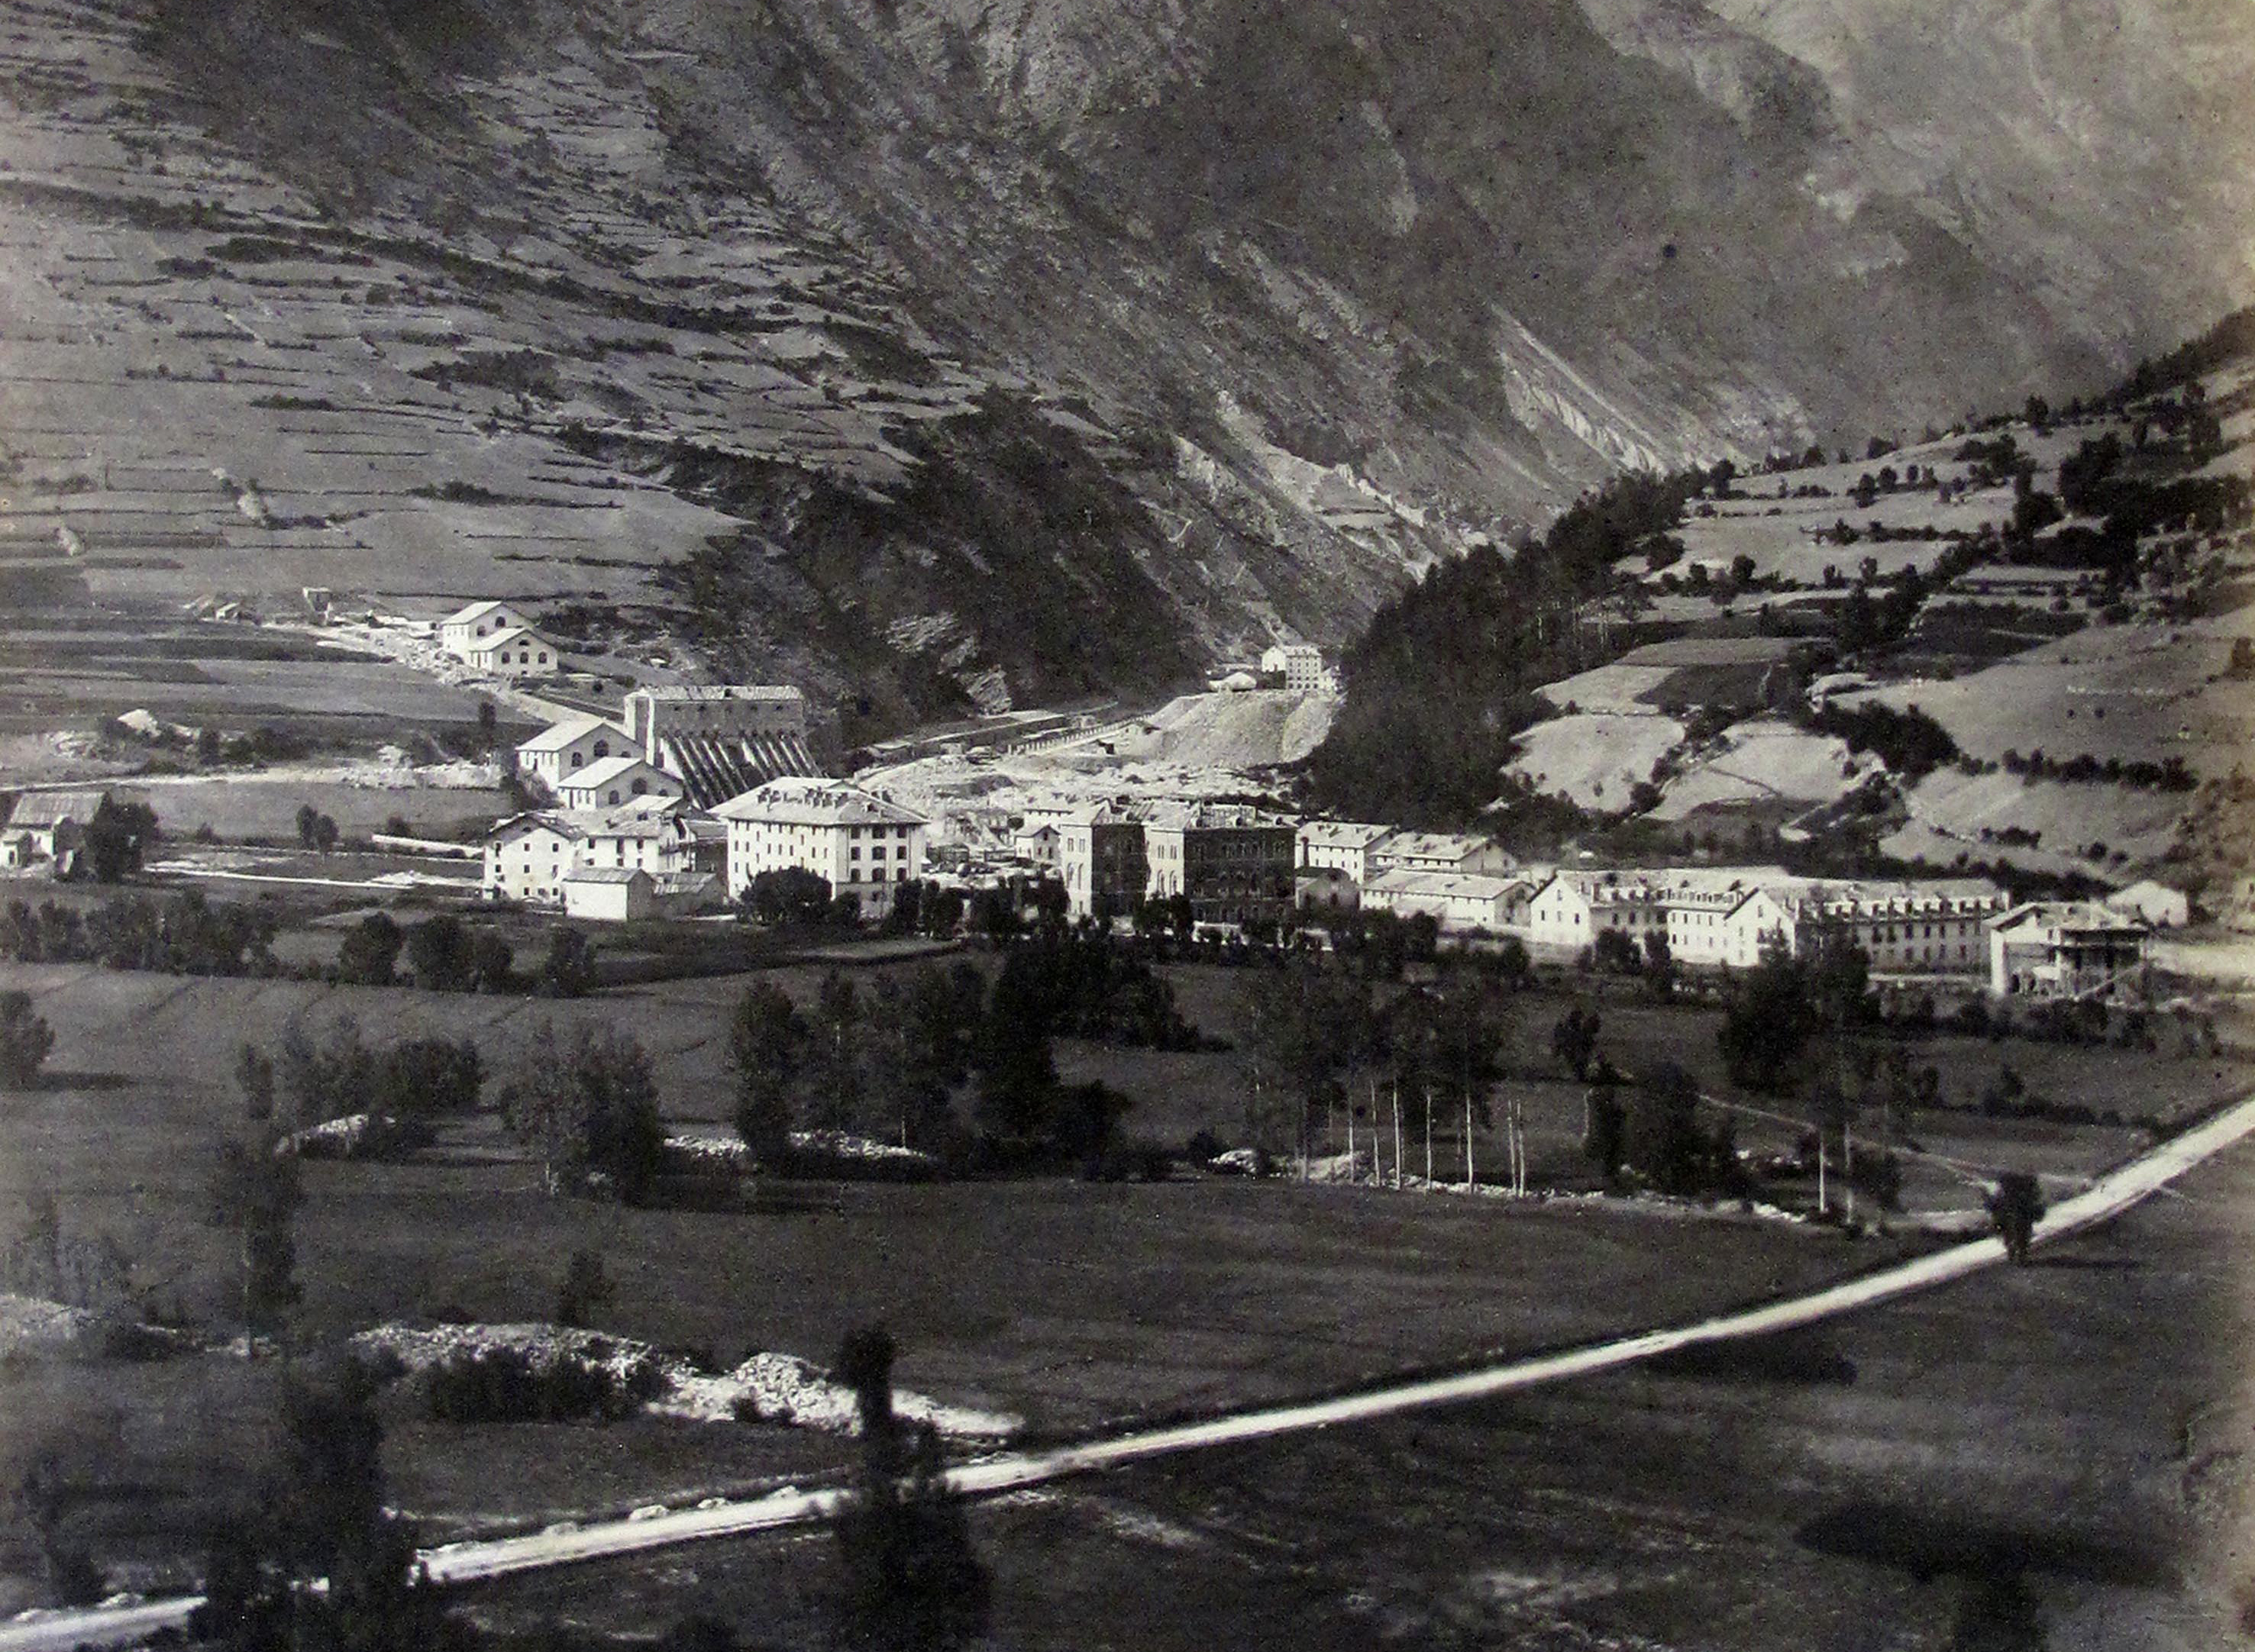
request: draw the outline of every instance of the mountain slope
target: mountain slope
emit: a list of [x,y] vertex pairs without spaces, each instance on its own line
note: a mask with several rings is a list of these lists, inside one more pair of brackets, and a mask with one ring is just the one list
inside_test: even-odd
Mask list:
[[[1797,12],[1637,4],[1219,0],[4,0],[0,30],[11,299],[3,316],[19,544],[71,529],[97,595],[293,592],[302,584],[432,599],[481,594],[600,599],[737,671],[792,675],[873,731],[939,710],[1181,684],[1208,662],[1287,633],[1342,642],[1410,570],[1552,512],[1603,474],[1919,424],[2035,388],[2096,382],[2226,278],[2157,263],[2072,279],[2054,218],[1940,211],[1943,186],[1899,164],[1916,110]],[[2147,76],[2092,107],[2097,136],[2142,142],[2167,106]],[[2199,158],[2176,145],[2090,187],[2194,190]],[[1939,168],[1963,194],[1989,162],[1983,149]],[[2089,54],[2048,35],[2026,48],[2081,65]]]

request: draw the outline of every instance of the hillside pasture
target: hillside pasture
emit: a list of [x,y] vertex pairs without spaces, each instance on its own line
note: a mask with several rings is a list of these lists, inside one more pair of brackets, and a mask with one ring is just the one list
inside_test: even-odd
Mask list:
[[1876,764],[1872,758],[1851,756],[1844,742],[1833,737],[1812,734],[1773,719],[1755,719],[1732,727],[1723,738],[1720,749],[1703,754],[1668,782],[1660,805],[1650,812],[1650,819],[1677,822],[1702,809],[1773,803],[1816,804],[1834,802],[1858,785]]
[[1539,792],[1567,797],[1582,808],[1614,812],[1628,806],[1632,788],[1651,778],[1655,765],[1683,741],[1685,727],[1672,718],[1661,716],[1584,713],[1547,719],[1518,737],[1518,752],[1505,773],[1526,781]]

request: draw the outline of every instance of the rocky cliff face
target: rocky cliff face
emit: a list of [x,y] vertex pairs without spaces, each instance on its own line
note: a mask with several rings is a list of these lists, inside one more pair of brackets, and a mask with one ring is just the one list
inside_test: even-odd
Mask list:
[[[789,673],[881,724],[962,704],[1167,685],[1280,632],[1339,640],[1408,570],[1544,514],[1605,472],[1901,428],[2105,375],[2245,285],[2247,186],[2181,130],[2172,75],[2222,87],[2247,42],[2187,6],[2107,5],[2143,46],[2120,66],[2076,31],[2097,0],[1806,7],[1741,0],[3,0],[0,71],[13,295],[0,338],[11,369],[19,533],[77,533],[95,589],[595,596],[671,615],[734,669]],[[259,480],[256,514],[209,472]]]

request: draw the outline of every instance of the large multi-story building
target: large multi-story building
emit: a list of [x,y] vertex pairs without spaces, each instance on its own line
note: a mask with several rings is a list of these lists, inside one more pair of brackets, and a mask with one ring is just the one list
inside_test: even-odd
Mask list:
[[1358,886],[1369,883],[1376,870],[1372,864],[1373,847],[1395,834],[1394,827],[1378,823],[1308,819],[1296,829],[1299,868],[1314,871],[1333,870],[1342,872]]
[[548,905],[563,900],[565,881],[575,872],[592,868],[641,870],[659,881],[718,873],[725,864],[725,830],[718,822],[679,801],[644,797],[632,806],[609,809],[547,809],[520,814],[498,822],[486,837],[482,887],[486,897]]
[[682,778],[691,797],[706,808],[781,777],[821,777],[823,771],[809,746],[806,701],[796,687],[767,685],[681,685],[639,689],[626,695],[623,708],[626,731],[650,765]]
[[2006,898],[1995,886],[1978,879],[1938,879],[1903,883],[1809,883],[1754,891],[1731,917],[1728,964],[1758,962],[1761,945],[1774,939],[1800,956],[1807,956],[1831,939],[1852,943],[1865,952],[1875,974],[1980,974],[1989,967],[1988,925],[2006,909]]
[[1149,867],[1142,821],[1132,812],[1108,805],[1068,816],[1057,828],[1057,872],[1066,888],[1071,914],[1104,919],[1128,914],[1144,896],[1149,886]]
[[2149,988],[2146,951],[2151,926],[2142,918],[2096,902],[2029,903],[1998,916],[1987,926],[1989,988],[1998,996],[2111,1001],[2142,999]]
[[1326,679],[1322,654],[1315,646],[1307,644],[1275,644],[1264,652],[1260,662],[1261,676],[1282,679],[1285,688],[1307,693],[1323,689]]
[[1146,816],[1142,832],[1147,867],[1146,894],[1154,900],[1186,896],[1198,921],[1224,923],[1283,920],[1295,906],[1296,823],[1244,805],[1198,803],[1160,806]]
[[889,912],[897,886],[922,876],[929,823],[924,816],[849,784],[830,780],[795,777],[774,780],[727,801],[712,812],[727,826],[727,883],[729,897],[737,898],[763,872],[795,867],[826,878],[835,894],[852,894],[868,917]]
[[438,622],[439,643],[447,652],[467,659],[478,645],[505,632],[536,629],[532,620],[514,606],[499,600],[474,601]]

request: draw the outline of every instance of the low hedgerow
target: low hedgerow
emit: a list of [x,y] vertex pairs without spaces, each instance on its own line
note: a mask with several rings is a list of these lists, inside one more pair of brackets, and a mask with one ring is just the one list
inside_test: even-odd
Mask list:
[[667,1380],[656,1361],[645,1357],[621,1375],[587,1359],[564,1355],[542,1363],[520,1348],[497,1348],[459,1352],[430,1369],[424,1377],[426,1402],[433,1419],[457,1424],[594,1421],[611,1422],[627,1418],[664,1391]]

